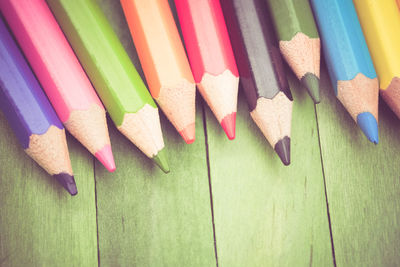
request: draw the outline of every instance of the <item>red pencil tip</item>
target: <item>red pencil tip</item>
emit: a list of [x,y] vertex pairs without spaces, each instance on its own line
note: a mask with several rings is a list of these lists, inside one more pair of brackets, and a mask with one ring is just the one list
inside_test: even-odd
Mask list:
[[231,140],[235,139],[235,135],[236,117],[236,112],[234,112],[224,117],[221,122],[221,125],[225,132],[229,140]]
[[189,125],[181,131],[179,132],[180,134],[187,144],[190,144],[194,142],[195,140],[195,125],[194,123]]
[[106,168],[109,172],[114,172],[116,169],[116,167],[112,151],[111,146],[112,145],[107,145],[105,146],[95,154],[95,156]]

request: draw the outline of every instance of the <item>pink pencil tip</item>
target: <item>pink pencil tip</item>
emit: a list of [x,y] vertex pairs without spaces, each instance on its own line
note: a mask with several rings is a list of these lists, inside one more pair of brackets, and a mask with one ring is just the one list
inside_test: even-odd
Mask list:
[[105,146],[95,154],[95,156],[105,167],[109,172],[114,172],[116,169],[116,167],[112,151],[111,146],[112,145],[107,145]]
[[194,123],[189,125],[181,131],[179,132],[180,134],[187,144],[190,144],[194,142],[195,140],[195,125]]
[[222,120],[221,123],[221,125],[225,132],[229,140],[231,140],[235,139],[235,135],[236,117],[236,112],[234,112],[230,114],[225,116]]

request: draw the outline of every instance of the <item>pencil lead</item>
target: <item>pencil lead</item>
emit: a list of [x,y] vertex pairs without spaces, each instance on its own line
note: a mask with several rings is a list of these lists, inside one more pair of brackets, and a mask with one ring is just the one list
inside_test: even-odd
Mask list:
[[305,86],[309,94],[313,100],[315,104],[321,103],[320,102],[320,95],[319,78],[315,75],[311,73],[306,73],[301,79],[302,84]]
[[290,163],[290,137],[286,136],[280,140],[275,144],[275,148],[274,148],[276,152],[285,166],[288,166]]
[[157,155],[156,155],[152,158],[153,160],[160,168],[164,173],[169,173],[170,171],[170,170],[166,154],[165,153],[165,148],[164,148],[158,152]]
[[225,132],[229,140],[231,140],[235,139],[235,135],[236,117],[236,112],[234,112],[232,113],[227,115],[222,119],[221,124],[221,125]]
[[181,131],[179,132],[180,134],[187,144],[190,144],[194,142],[195,140],[195,125],[194,123],[189,125]]
[[59,173],[61,174],[56,174],[52,176],[70,193],[73,196],[77,194],[77,189],[75,181],[73,176],[66,173]]
[[95,156],[105,167],[109,172],[114,172],[116,169],[116,167],[112,151],[111,146],[112,145],[105,145],[104,147],[95,154]]
[[378,134],[378,124],[376,118],[369,112],[362,112],[364,113],[360,113],[357,117],[357,123],[369,141],[375,144],[378,144],[379,139]]

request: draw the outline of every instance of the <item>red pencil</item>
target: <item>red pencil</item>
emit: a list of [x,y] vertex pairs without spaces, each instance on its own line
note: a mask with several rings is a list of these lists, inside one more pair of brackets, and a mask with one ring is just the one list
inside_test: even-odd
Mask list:
[[201,94],[208,104],[230,140],[235,138],[235,127],[239,76],[224,18],[219,1],[213,0],[175,0],[176,7],[192,71],[197,85]]

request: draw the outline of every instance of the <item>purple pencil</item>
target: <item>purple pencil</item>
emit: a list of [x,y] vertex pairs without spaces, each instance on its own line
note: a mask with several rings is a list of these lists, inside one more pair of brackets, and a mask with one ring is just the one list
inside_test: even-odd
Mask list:
[[72,195],[77,195],[77,190],[72,171],[66,140],[65,131],[62,124],[56,114],[43,92],[38,82],[29,67],[22,54],[5,25],[2,19],[0,19],[0,107],[26,153],[51,175]]

